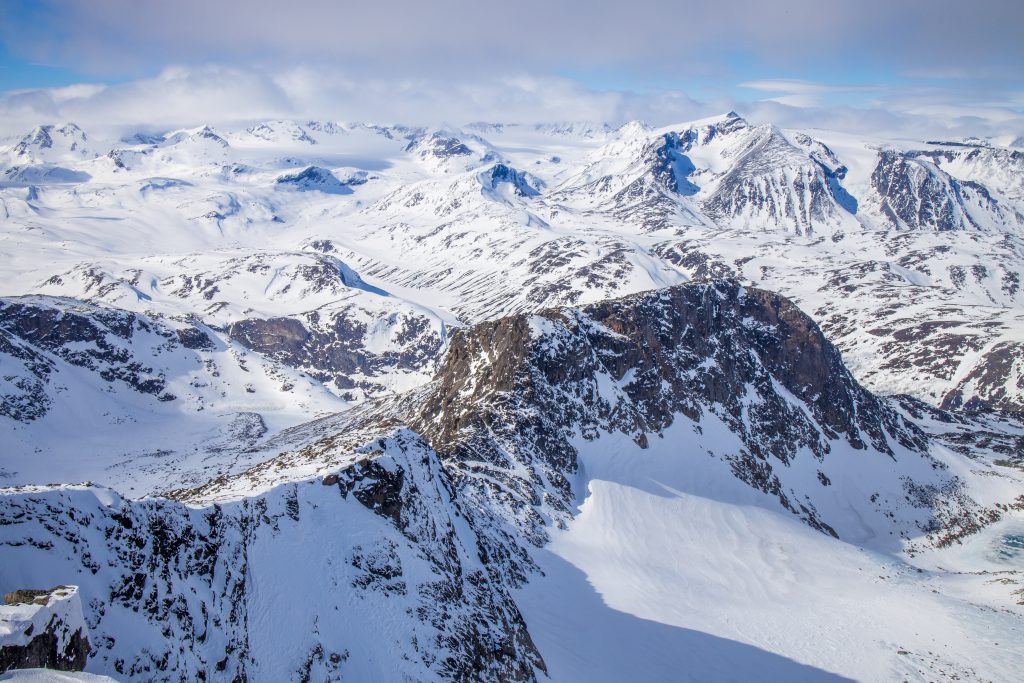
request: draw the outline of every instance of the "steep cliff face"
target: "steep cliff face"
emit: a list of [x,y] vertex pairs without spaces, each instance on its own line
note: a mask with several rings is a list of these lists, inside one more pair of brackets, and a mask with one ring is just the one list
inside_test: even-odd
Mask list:
[[0,673],[15,669],[45,668],[66,671],[82,671],[90,651],[89,634],[84,620],[78,586],[58,586],[51,589],[19,589],[6,594],[0,609]]
[[334,475],[276,487],[263,495],[198,509],[165,500],[125,501],[109,490],[85,487],[9,491],[0,501],[0,544],[14,564],[4,569],[4,578],[76,576],[88,601],[86,613],[95,649],[89,668],[132,680],[317,680],[328,677],[362,680],[532,680],[545,666],[501,577],[487,564],[449,491],[437,457],[416,435],[402,430],[367,443],[360,460]]
[[893,150],[882,150],[879,155],[877,164],[871,176],[871,185],[881,201],[880,208],[882,214],[893,226],[903,229],[948,231],[959,230],[987,230],[1015,232],[1024,224],[1024,218],[1017,210],[998,201],[984,184],[975,180],[954,178],[942,168],[943,164],[968,176],[977,175],[976,166],[987,165],[991,167],[1006,166],[1012,161],[1019,165],[1019,155],[1015,158],[1012,154],[988,159],[980,164],[960,159],[958,154],[935,152],[901,152]]
[[[502,519],[513,520],[529,539],[542,544],[547,522],[567,519],[579,490],[579,461],[602,440],[624,436],[638,458],[647,448],[670,449],[682,469],[694,458],[712,455],[730,474],[764,495],[761,504],[781,506],[815,528],[836,536],[853,529],[829,487],[838,475],[866,486],[878,476],[872,501],[851,499],[879,529],[896,525],[902,538],[927,530],[938,534],[955,519],[967,529],[984,523],[985,516],[961,489],[961,483],[929,455],[926,436],[883,401],[858,386],[818,327],[789,301],[772,293],[720,281],[688,285],[585,307],[508,318],[461,331],[454,338],[436,388],[412,423],[452,465],[465,495],[480,500],[503,501]],[[936,494],[907,506],[906,489],[919,485]]]
[[[886,436],[905,447],[923,451],[924,438],[855,382],[843,365],[841,357],[810,318],[782,296],[727,280],[682,286],[585,307],[510,317],[456,333],[447,360],[438,377],[440,384],[434,404],[423,413],[426,419],[442,414],[448,419],[424,430],[445,442],[465,427],[466,412],[455,410],[455,403],[468,397],[485,406],[487,399],[514,392],[523,401],[549,401],[549,409],[558,407],[548,397],[535,395],[542,390],[576,391],[586,411],[559,416],[561,424],[600,425],[638,433],[665,429],[676,413],[699,419],[703,406],[726,414],[739,425],[744,387],[752,383],[757,391],[775,396],[772,408],[781,412],[751,425],[750,436],[760,436],[759,429],[787,422],[778,418],[786,409],[778,390],[783,389],[808,406],[813,422],[806,416],[792,416],[801,429],[825,428],[820,437],[806,442],[817,455],[827,453],[826,440],[840,435],[856,448],[871,446],[882,452],[891,452]],[[628,380],[615,395],[603,394],[595,385],[604,374],[617,382]],[[803,443],[788,440],[770,444],[777,456],[793,452]]]

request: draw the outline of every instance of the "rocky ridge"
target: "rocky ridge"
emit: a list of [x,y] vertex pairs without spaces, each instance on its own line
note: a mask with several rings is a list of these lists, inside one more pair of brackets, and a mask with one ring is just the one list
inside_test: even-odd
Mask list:
[[[284,432],[256,447],[264,461],[249,470],[172,494],[190,505],[168,500],[129,501],[105,489],[74,487],[7,489],[0,498],[4,554],[34,576],[75,575],[88,599],[87,620],[97,642],[93,668],[131,679],[372,677],[455,680],[536,680],[546,669],[513,597],[516,588],[538,577],[533,555],[571,518],[587,484],[583,457],[594,444],[612,440],[627,461],[667,447],[682,468],[690,459],[711,457],[763,507],[786,512],[826,535],[857,538],[839,510],[853,504],[875,533],[892,528],[906,542],[941,545],[1000,516],[971,499],[963,482],[931,454],[928,437],[891,406],[859,387],[819,328],[790,302],[774,294],[726,281],[688,285],[585,307],[514,316],[457,332],[435,381],[425,387]],[[287,609],[294,600],[309,605],[308,611]]]

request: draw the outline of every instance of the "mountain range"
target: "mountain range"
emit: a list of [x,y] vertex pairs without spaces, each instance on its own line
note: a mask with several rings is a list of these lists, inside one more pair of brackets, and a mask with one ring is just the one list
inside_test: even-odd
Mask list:
[[93,649],[85,669],[125,680],[1013,680],[1024,665],[1024,151],[985,140],[907,141],[753,124],[731,113],[661,128],[634,123],[474,124],[438,128],[295,120],[94,135],[71,123],[44,125],[0,144],[0,439],[0,579],[12,589],[77,584]]

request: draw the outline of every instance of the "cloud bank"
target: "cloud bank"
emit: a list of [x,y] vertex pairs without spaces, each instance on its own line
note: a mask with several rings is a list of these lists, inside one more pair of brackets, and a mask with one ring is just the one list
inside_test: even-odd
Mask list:
[[61,88],[0,93],[0,136],[20,135],[36,124],[73,121],[89,130],[164,130],[179,127],[279,118],[313,119],[427,125],[460,125],[474,121],[516,122],[599,121],[617,125],[635,119],[655,125],[666,125],[736,110],[755,123],[768,122],[785,127],[824,128],[863,134],[902,137],[988,135],[1021,135],[1024,131],[1024,115],[1005,108],[957,107],[928,99],[927,93],[895,95],[873,107],[817,106],[815,98],[841,87],[803,82],[755,82],[746,86],[767,95],[780,91],[790,94],[749,103],[725,97],[699,102],[678,89],[644,93],[596,90],[569,78],[525,75],[494,79],[443,82],[430,79],[362,79],[347,77],[334,69],[297,67],[276,71],[235,67],[169,67],[158,76],[111,85],[79,85]]
[[501,4],[464,0],[295,1],[189,0],[162,3],[127,0],[7,0],[0,4],[0,39],[8,54],[94,74],[97,80],[128,79],[114,85],[94,84],[0,93],[0,135],[18,135],[37,123],[73,121],[89,128],[159,128],[282,117],[433,125],[474,121],[535,122],[587,120],[616,124],[635,119],[661,126],[736,109],[752,121],[894,136],[1024,135],[1024,43],[1019,36],[1024,4],[999,0],[861,0],[856,3],[809,0],[733,0],[727,4],[685,0],[524,0]]

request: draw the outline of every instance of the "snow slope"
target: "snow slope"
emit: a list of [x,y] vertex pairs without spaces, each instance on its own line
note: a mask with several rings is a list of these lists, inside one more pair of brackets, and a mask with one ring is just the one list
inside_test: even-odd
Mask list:
[[[555,680],[767,680],[1014,680],[1021,667],[1024,620],[1006,591],[992,590],[1002,576],[1017,582],[1023,557],[1001,559],[992,551],[970,559],[968,572],[940,568],[969,554],[959,549],[938,552],[924,561],[872,550],[874,544],[829,538],[780,515],[746,503],[746,497],[700,461],[673,467],[679,452],[660,441],[640,462],[621,463],[625,449],[619,444],[580,451],[588,482],[579,513],[566,530],[557,532],[538,560],[546,579],[528,584],[519,598],[527,623]],[[991,530],[974,541],[984,546],[1002,537],[1006,530]],[[1009,523],[1019,530],[1024,522],[1020,513]]]
[[12,681],[16,683],[109,683],[115,679],[105,676],[80,672],[70,672],[41,669],[23,669],[19,670],[13,670],[0,675],[0,681]]

